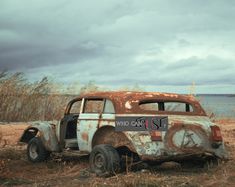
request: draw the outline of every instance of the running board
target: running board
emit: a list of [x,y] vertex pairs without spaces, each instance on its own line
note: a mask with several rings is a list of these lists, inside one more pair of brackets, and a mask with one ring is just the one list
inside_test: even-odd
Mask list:
[[78,150],[78,144],[77,139],[65,139],[65,148],[77,148]]

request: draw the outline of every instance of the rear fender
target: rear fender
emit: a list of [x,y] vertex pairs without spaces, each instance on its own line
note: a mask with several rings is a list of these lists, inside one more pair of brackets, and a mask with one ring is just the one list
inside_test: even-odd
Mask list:
[[94,145],[107,144],[114,146],[112,147],[118,148],[123,147],[127,147],[130,151],[135,152],[136,152],[136,150],[133,144],[133,143],[129,137],[125,132],[116,132],[114,127],[109,125],[105,125],[98,129],[95,133],[92,140],[92,147],[96,146]]
[[39,137],[41,140],[47,151],[53,151],[57,152],[60,151],[58,140],[56,134],[56,127],[55,125],[48,122],[35,122],[26,129],[20,139],[20,142],[23,142],[28,143],[31,139],[35,137]]

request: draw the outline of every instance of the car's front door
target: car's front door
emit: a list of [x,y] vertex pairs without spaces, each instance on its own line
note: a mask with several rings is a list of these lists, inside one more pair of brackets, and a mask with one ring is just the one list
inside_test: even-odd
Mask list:
[[62,119],[60,123],[59,132],[59,140],[61,148],[63,149],[65,145],[65,139],[72,139],[77,138],[77,132],[76,134],[77,128],[77,123],[78,117],[81,111],[81,108],[82,100],[80,99],[70,102],[68,107],[69,109]]
[[91,145],[92,137],[95,131],[97,130],[104,105],[104,99],[100,98],[95,99],[93,98],[88,98],[84,100],[84,102],[83,109],[78,118],[77,129],[77,135],[79,150],[89,152],[91,149]]

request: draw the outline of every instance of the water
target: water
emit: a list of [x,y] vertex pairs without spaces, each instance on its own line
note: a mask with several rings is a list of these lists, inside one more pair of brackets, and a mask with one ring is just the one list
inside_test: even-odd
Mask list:
[[205,111],[210,115],[212,112],[214,113],[216,118],[235,118],[235,96],[223,95],[200,95],[196,97],[200,102]]

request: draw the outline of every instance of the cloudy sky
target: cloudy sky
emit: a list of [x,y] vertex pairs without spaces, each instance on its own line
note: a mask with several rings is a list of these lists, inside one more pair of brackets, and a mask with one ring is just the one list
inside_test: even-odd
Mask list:
[[235,1],[209,0],[178,0],[148,0],[144,1],[134,0],[88,0],[84,1],[78,0],[0,0],[0,70],[7,70],[11,72],[22,71],[31,80],[36,80],[44,76],[48,76],[53,80],[67,84],[78,82],[84,84],[91,80],[101,86],[113,89],[137,84],[149,91],[161,91],[187,93],[191,84],[195,81],[197,93],[235,93]]

